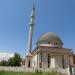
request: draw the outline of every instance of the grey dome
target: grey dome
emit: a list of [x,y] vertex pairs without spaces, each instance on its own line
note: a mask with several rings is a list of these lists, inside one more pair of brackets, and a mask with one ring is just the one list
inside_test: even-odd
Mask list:
[[39,43],[39,44],[43,42],[47,42],[50,43],[48,42],[56,44],[63,45],[63,42],[61,40],[55,33],[51,32],[48,32],[44,34],[38,39],[37,44]]

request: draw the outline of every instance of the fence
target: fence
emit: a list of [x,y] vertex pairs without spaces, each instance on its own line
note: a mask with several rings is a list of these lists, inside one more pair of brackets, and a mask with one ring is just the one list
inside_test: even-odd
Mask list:
[[21,67],[12,67],[0,66],[0,70],[7,71],[22,72],[34,72],[38,70],[39,71],[45,72],[49,72],[54,71],[63,73],[68,74],[68,68],[64,69],[56,69],[44,68],[33,68]]

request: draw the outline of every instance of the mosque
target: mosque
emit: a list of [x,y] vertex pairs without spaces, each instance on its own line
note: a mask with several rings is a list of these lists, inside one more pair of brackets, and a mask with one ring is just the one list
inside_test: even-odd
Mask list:
[[63,47],[64,44],[60,37],[56,34],[52,32],[48,32],[40,36],[36,43],[36,46],[34,50],[32,52],[32,42],[33,30],[34,26],[35,14],[35,8],[33,4],[33,7],[30,19],[29,35],[28,46],[28,52],[26,56],[26,66],[30,68],[30,67],[37,68],[66,68],[71,65],[73,65],[73,54],[72,49],[66,48]]

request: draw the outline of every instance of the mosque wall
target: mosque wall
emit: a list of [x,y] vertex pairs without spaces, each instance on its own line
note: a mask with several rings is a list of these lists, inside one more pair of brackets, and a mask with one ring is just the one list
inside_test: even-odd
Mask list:
[[50,68],[55,68],[55,57],[52,55],[50,59],[51,60],[50,64]]
[[65,54],[64,57],[64,63],[65,67],[68,67],[69,65],[69,56]]
[[62,56],[60,55],[56,55],[55,58],[55,62],[56,68],[62,68]]
[[37,54],[33,56],[31,61],[33,62],[31,63],[33,68],[34,66],[36,69],[37,65]]
[[[57,50],[57,47],[56,50],[54,49],[52,50],[52,49],[49,49],[49,48],[40,48],[40,52],[38,54],[36,54],[32,57],[32,67],[34,67],[37,68],[38,67],[38,68],[41,68],[40,66],[41,64],[42,68],[48,68],[48,64],[50,64],[50,68],[67,68],[69,66],[69,62],[72,64],[73,63],[73,60],[72,60],[73,59],[72,56],[69,54],[69,52],[66,53],[65,51],[67,50],[63,50],[63,49],[61,50],[59,49]],[[50,55],[49,61],[50,61],[50,63],[48,63],[48,54]],[[53,51],[53,50],[55,50]],[[68,51],[70,51],[68,50]],[[64,51],[64,52],[63,51]],[[70,56],[70,57],[69,56]],[[70,61],[69,61],[70,60]]]

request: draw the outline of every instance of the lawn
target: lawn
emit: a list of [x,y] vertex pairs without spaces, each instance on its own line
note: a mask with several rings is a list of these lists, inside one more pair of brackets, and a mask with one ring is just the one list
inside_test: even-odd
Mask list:
[[50,72],[52,73],[48,72],[45,73],[41,72],[10,72],[4,71],[0,71],[0,75],[66,75],[64,74],[63,74],[55,72]]

